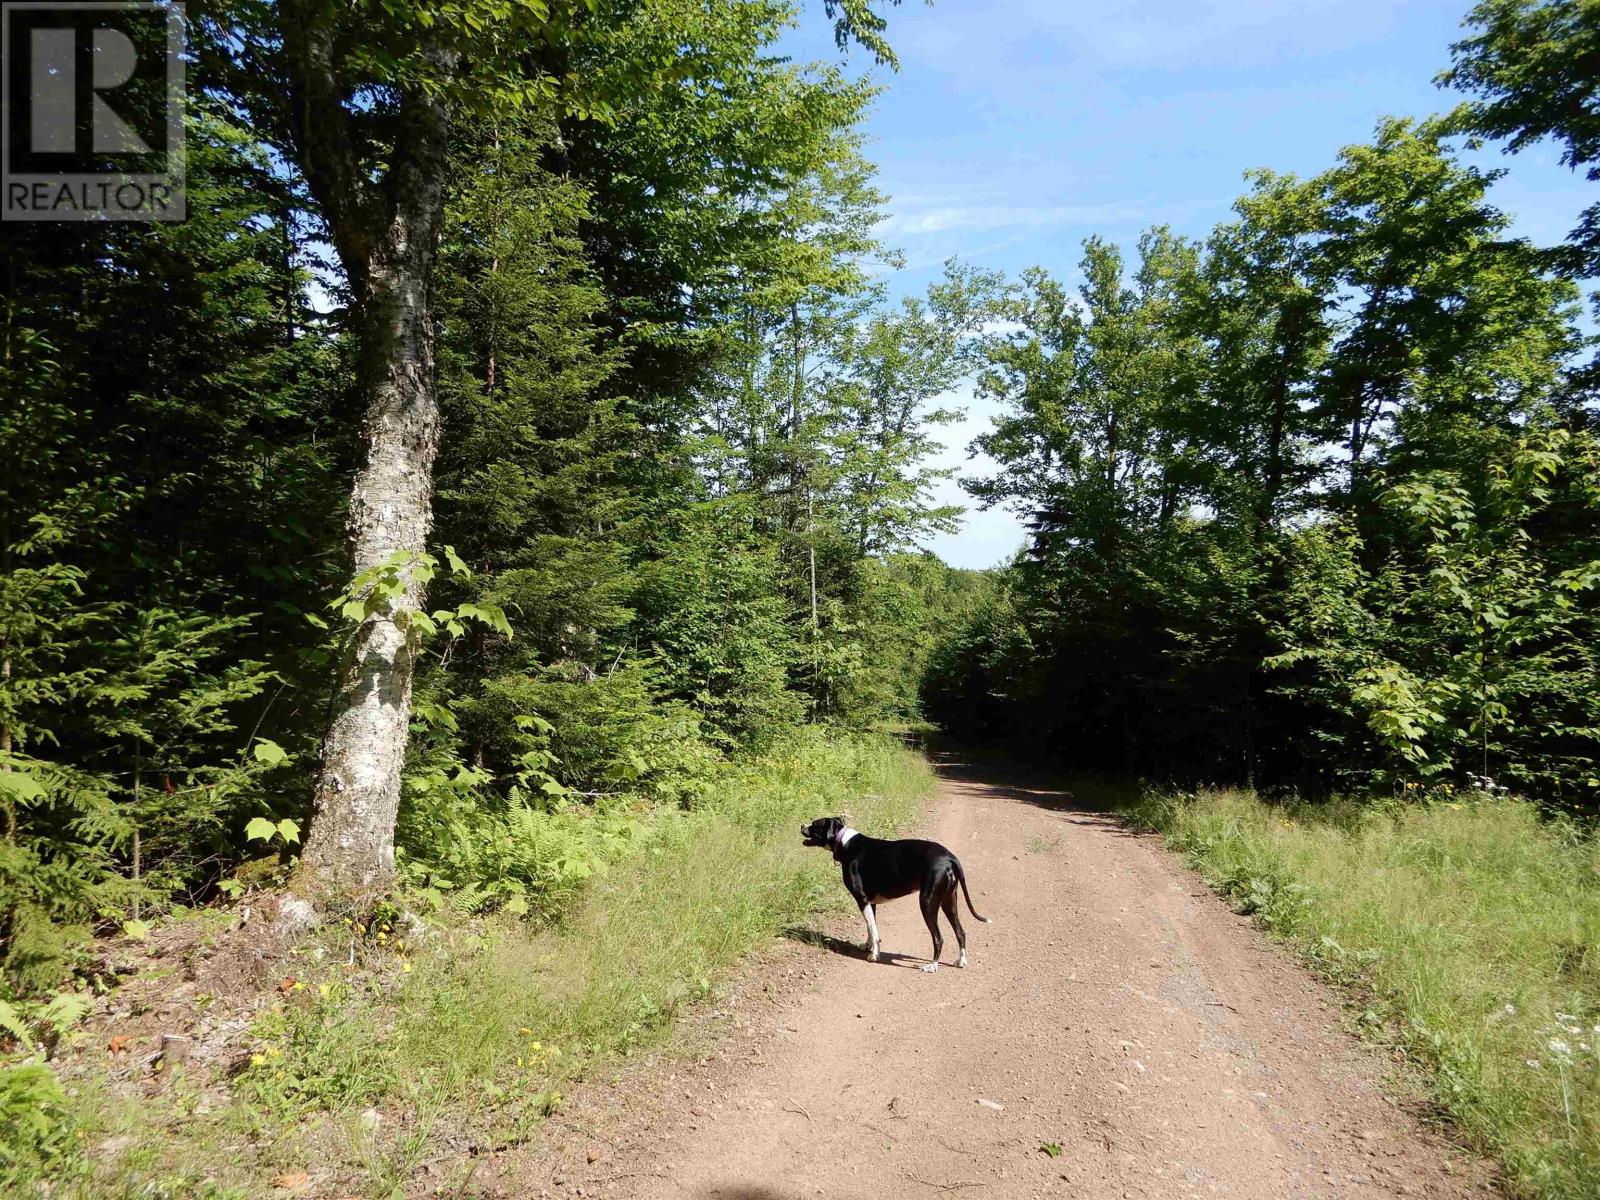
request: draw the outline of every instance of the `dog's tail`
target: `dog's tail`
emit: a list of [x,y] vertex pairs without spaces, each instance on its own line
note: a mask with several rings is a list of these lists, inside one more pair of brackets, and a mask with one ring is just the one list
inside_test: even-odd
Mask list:
[[990,919],[977,913],[972,903],[964,870],[959,860],[953,857],[956,875],[961,887],[962,893],[969,911],[974,918],[983,923],[990,923]]

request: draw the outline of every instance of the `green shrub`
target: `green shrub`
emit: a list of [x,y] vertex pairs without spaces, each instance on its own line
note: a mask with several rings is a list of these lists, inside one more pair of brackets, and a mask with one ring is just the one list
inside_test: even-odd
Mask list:
[[[454,931],[444,953],[420,953],[398,1000],[400,1016],[385,1047],[401,1072],[458,1096],[476,1088],[512,1087],[538,1064],[536,1095],[589,1060],[628,1050],[657,1034],[684,1001],[706,993],[714,979],[753,946],[803,914],[829,893],[832,860],[800,845],[799,822],[821,813],[847,811],[866,827],[889,830],[905,823],[931,787],[932,775],[921,758],[883,739],[832,738],[814,733],[798,735],[775,752],[731,772],[697,807],[660,813],[632,835],[627,850],[591,880],[555,924],[497,921]],[[560,1061],[546,1061],[528,1048],[532,1041],[561,1050]],[[604,824],[604,815],[568,813],[562,822]]]
[[0,1065],[0,1184],[7,1188],[20,1188],[23,1182],[61,1174],[74,1158],[76,1146],[75,1124],[68,1110],[68,1100],[51,1068],[40,1061]]

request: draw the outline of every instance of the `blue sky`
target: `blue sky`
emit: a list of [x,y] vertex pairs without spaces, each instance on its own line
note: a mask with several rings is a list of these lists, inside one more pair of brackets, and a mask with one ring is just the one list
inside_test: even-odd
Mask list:
[[[1441,112],[1460,98],[1433,86],[1470,4],[1365,0],[941,0],[932,7],[910,0],[889,12],[889,39],[902,60],[900,73],[876,72],[887,87],[868,123],[869,155],[879,164],[881,188],[892,197],[883,235],[906,254],[907,267],[890,280],[894,292],[921,291],[951,255],[1012,274],[1037,263],[1070,278],[1084,238],[1095,232],[1129,245],[1151,224],[1199,237],[1225,217],[1252,166],[1310,175],[1330,165],[1341,145],[1367,140],[1380,116]],[[1488,151],[1482,157],[1510,170],[1495,192],[1496,202],[1517,218],[1517,230],[1540,242],[1559,242],[1592,196],[1593,187],[1558,164],[1556,149],[1544,145],[1513,159]],[[954,484],[947,495],[970,508],[960,533],[931,539],[929,547],[957,566],[988,567],[1006,558],[1023,540],[1018,522],[1006,512],[978,513]],[[832,58],[831,32],[818,0],[805,0],[801,29],[783,43],[797,59]],[[965,444],[988,425],[989,412],[963,398],[968,420],[946,430],[945,463],[982,471],[967,459]]]

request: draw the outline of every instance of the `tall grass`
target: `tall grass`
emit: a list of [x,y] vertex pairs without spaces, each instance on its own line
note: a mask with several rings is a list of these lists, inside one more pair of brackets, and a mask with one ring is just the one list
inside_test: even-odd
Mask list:
[[626,856],[593,878],[552,923],[498,916],[463,918],[406,947],[397,921],[334,931],[284,967],[294,981],[254,1027],[249,1064],[232,1083],[232,1103],[203,1117],[179,1093],[170,1107],[143,1106],[118,1118],[102,1112],[90,1119],[100,1135],[136,1135],[137,1144],[76,1194],[235,1197],[269,1196],[275,1173],[332,1169],[339,1180],[383,1197],[416,1184],[416,1167],[451,1146],[503,1147],[527,1136],[563,1103],[562,1091],[576,1078],[663,1037],[686,1002],[714,994],[719,979],[743,956],[795,921],[844,897],[830,855],[801,845],[799,825],[813,816],[845,812],[862,828],[887,832],[909,823],[934,785],[927,761],[887,739],[814,734],[730,772],[690,811],[657,811]]
[[910,821],[933,782],[925,760],[885,741],[811,738],[754,765],[706,804],[661,825],[645,847],[592,885],[583,900],[559,925],[531,932],[517,925],[499,925],[476,938],[474,945],[428,956],[409,983],[390,1047],[404,1072],[425,1075],[451,1091],[494,1081],[538,1061],[543,1080],[558,1080],[588,1062],[630,1049],[654,1036],[683,1002],[709,992],[715,980],[748,951],[812,909],[843,896],[830,855],[801,846],[799,824],[815,816],[846,811],[863,827],[889,831]]
[[1180,797],[1151,795],[1138,807],[1137,816],[1185,852],[1211,883],[1299,947],[1325,973],[1356,990],[1364,1032],[1376,1040],[1390,1039],[1424,1066],[1435,1100],[1473,1144],[1499,1158],[1513,1192],[1546,1200],[1591,1200],[1600,1194],[1600,843],[1567,819],[1543,820],[1534,805],[1514,799],[1466,799],[1417,805],[1276,806],[1247,793],[1227,791]]

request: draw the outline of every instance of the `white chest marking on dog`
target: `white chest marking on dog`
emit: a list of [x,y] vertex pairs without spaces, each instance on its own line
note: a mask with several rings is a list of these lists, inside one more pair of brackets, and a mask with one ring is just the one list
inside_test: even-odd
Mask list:
[[841,848],[845,847],[852,838],[858,836],[858,832],[847,826],[840,829],[837,835],[837,845]]

